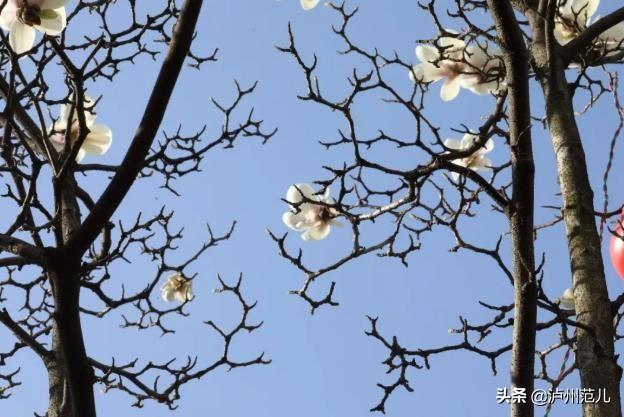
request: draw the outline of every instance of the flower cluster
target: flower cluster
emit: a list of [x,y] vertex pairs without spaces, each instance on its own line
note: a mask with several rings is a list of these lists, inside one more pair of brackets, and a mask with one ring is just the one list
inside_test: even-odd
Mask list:
[[334,203],[330,196],[330,189],[326,188],[325,193],[320,195],[313,190],[311,186],[307,184],[300,183],[289,187],[286,197],[286,202],[291,206],[291,210],[283,214],[282,219],[285,224],[290,228],[298,232],[302,232],[302,239],[307,241],[312,240],[321,240],[327,237],[331,230],[332,225],[336,226],[341,224],[336,219],[339,215],[338,211],[328,206]]
[[[485,156],[495,148],[492,139],[488,139],[485,144],[469,156],[452,160],[454,164],[477,171],[490,168],[492,164],[490,159]],[[470,149],[475,146],[479,138],[477,135],[466,133],[461,140],[449,139],[445,140],[444,145],[448,148],[460,152]],[[454,180],[458,180],[459,174],[453,171],[452,175]]]
[[[568,0],[559,6],[558,11],[558,15],[555,22],[554,34],[557,40],[560,44],[565,45],[576,37],[591,24],[592,18],[596,12],[601,0]],[[598,39],[608,50],[613,50],[619,47],[624,40],[624,23],[619,23],[599,35]]]
[[416,47],[416,56],[422,62],[413,67],[409,74],[413,82],[433,82],[444,79],[440,94],[443,101],[450,101],[457,97],[462,87],[467,89],[477,94],[495,93],[501,88],[501,82],[497,76],[497,70],[502,66],[502,62],[496,51],[477,45],[466,45],[464,41],[453,37],[442,37],[437,40],[436,45],[420,45]]
[[[111,130],[108,126],[100,124],[95,124],[96,116],[94,112],[95,103],[90,97],[86,96],[83,101],[84,105],[84,116],[87,127],[89,131],[76,157],[77,162],[80,162],[86,154],[102,155],[107,152],[112,143],[112,134]],[[79,129],[78,119],[75,108],[72,115],[72,106],[63,104],[60,110],[60,117],[58,121],[54,123],[50,130],[50,140],[57,150],[63,150],[65,143],[67,137],[72,145],[78,139]]]
[[27,52],[33,47],[37,30],[47,35],[55,36],[59,35],[66,27],[66,15],[65,6],[70,0],[7,0],[0,14],[0,27],[4,30],[9,31],[9,43],[11,47],[16,54],[21,54]]
[[192,288],[192,281],[188,280],[182,276],[182,274],[178,272],[168,277],[166,282],[161,286],[161,295],[164,301],[169,302],[176,300],[183,303],[191,300],[195,297]]

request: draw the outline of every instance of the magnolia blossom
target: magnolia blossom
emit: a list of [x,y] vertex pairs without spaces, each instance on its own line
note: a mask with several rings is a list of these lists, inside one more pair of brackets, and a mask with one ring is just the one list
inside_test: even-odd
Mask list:
[[[444,79],[440,94],[442,100],[447,101],[454,99],[459,93],[462,80],[466,76],[465,71],[466,65],[463,61],[465,44],[462,40],[450,37],[441,37],[437,42],[439,47],[428,45],[420,45],[416,47],[416,56],[422,62],[414,67],[410,74],[413,81],[433,82]],[[440,50],[443,50],[442,55]]]
[[320,0],[300,0],[301,7],[305,10],[310,10],[316,7],[318,4]]
[[492,74],[496,69],[502,67],[503,63],[499,55],[496,50],[490,50],[489,49],[471,45],[466,48],[466,61],[467,63],[464,76],[461,79],[461,86],[477,94],[481,95],[491,93],[495,93],[504,85],[502,81],[497,79],[496,74]]
[[624,23],[620,23],[603,32],[599,36],[599,40],[604,43],[605,47],[609,50],[607,56],[613,55],[618,53],[617,49],[623,48],[624,44]]
[[[492,164],[491,160],[484,156],[493,150],[494,144],[492,139],[488,139],[485,144],[469,156],[452,160],[454,164],[477,171],[490,168]],[[460,152],[472,148],[479,139],[477,135],[466,133],[461,140],[450,139],[446,139],[444,144],[447,148]],[[455,180],[459,177],[459,173],[453,172],[452,175]]]
[[575,309],[574,299],[573,294],[573,292],[571,288],[567,288],[563,293],[561,297],[558,298],[559,304],[562,307],[566,309],[571,309],[571,310]]
[[[286,199],[293,209],[283,214],[282,219],[285,224],[290,228],[298,232],[302,232],[302,239],[307,241],[312,240],[321,240],[328,236],[331,230],[331,225],[340,225],[336,218],[339,214],[335,209],[322,205],[313,203],[315,202],[327,204],[332,204],[333,200],[329,197],[330,191],[327,187],[325,193],[321,195],[316,194],[310,185],[299,183],[288,188]],[[304,199],[309,200],[304,202]]]
[[462,40],[450,37],[441,37],[437,43],[439,47],[428,45],[420,45],[416,47],[416,56],[421,62],[410,71],[410,78],[415,81],[433,82],[444,79],[440,94],[442,100],[449,101],[457,97],[462,86],[477,94],[485,94],[491,92],[496,92],[501,85],[496,78],[492,76],[492,71],[502,65],[500,58],[494,53],[477,45],[466,46]]
[[[591,24],[591,20],[598,7],[600,0],[568,0],[559,7],[559,16],[557,16],[555,23],[554,34],[558,42],[563,45],[568,43],[576,37]],[[607,47],[611,49],[618,47],[624,39],[624,23],[620,23],[603,32],[598,38]]]
[[[95,124],[96,116],[93,112],[95,104],[91,97],[85,96],[84,101],[84,114],[86,125],[89,131],[77,155],[76,159],[79,163],[86,154],[102,155],[107,152],[112,143],[112,134],[111,130],[108,126],[100,124]],[[73,106],[64,104],[60,107],[60,119],[51,127],[50,139],[57,150],[62,150],[64,146],[67,133],[68,125],[70,125],[69,131],[69,135],[71,143],[78,139],[79,129],[79,125],[75,106],[71,125],[68,120]]]
[[15,53],[20,54],[30,50],[34,44],[36,31],[35,29],[43,33],[51,36],[55,36],[61,33],[66,26],[66,15],[65,6],[69,0],[7,0],[5,5],[0,14],[0,27],[9,32],[9,42],[11,47]]
[[173,301],[174,299],[180,302],[185,302],[190,301],[194,298],[194,294],[192,290],[192,281],[186,279],[179,273],[175,273],[167,278],[167,281],[161,286],[161,295],[164,301],[169,302]]

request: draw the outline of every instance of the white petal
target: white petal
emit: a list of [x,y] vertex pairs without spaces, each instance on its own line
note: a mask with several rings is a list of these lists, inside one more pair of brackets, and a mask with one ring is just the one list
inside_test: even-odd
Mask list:
[[481,156],[477,156],[479,157],[474,158],[471,163],[469,168],[473,169],[474,170],[478,170],[491,168],[492,164],[492,161],[488,158]]
[[302,239],[306,241],[315,240],[321,240],[325,238],[330,234],[331,228],[329,224],[325,223],[320,225],[316,227],[311,228],[302,234]]
[[494,143],[492,139],[491,138],[487,140],[484,146],[484,147],[481,148],[480,151],[482,155],[486,154],[490,152],[494,149]]
[[567,288],[559,299],[560,303],[560,306],[567,309],[575,309],[574,299],[573,292],[571,288]]
[[192,287],[189,282],[189,284],[186,290],[186,299],[189,301],[193,300],[195,297],[195,295],[193,291]]
[[325,190],[325,191],[322,196],[322,200],[320,201],[327,202],[331,202],[329,201],[330,199],[331,191],[329,186],[327,186]]
[[8,31],[10,30],[11,26],[16,19],[17,6],[13,2],[9,1],[5,6],[0,13],[0,26],[3,30]]
[[172,301],[174,294],[174,292],[172,288],[166,284],[161,288],[161,295],[164,301],[168,302]]
[[303,183],[299,183],[289,187],[286,197],[286,201],[293,203],[298,203],[303,200],[302,195],[307,198],[313,200],[315,199],[314,195],[314,191],[310,185]]
[[470,133],[466,133],[462,138],[461,143],[461,148],[464,149],[468,149],[473,146],[476,141],[478,140],[478,136]]
[[575,0],[567,0],[566,2],[559,7],[559,13],[565,18],[569,20],[573,19],[572,7]]
[[310,10],[317,6],[320,0],[300,0],[301,7],[305,10]]
[[452,139],[447,139],[444,141],[444,145],[448,148],[457,150],[461,149],[462,143],[460,140]]
[[70,116],[70,114],[71,106],[65,104],[61,104],[59,108],[59,121],[56,123],[63,123],[64,125],[63,129],[65,129],[67,125],[67,122]]
[[106,125],[94,125],[90,128],[91,132],[87,136],[83,144],[82,148],[86,153],[98,155],[102,155],[108,151],[112,143],[112,132]]
[[418,65],[414,65],[411,70],[408,74],[411,81],[415,83],[419,82],[424,81],[424,72],[421,66],[424,64],[420,64]]
[[35,39],[35,29],[30,26],[24,24],[15,19],[11,27],[9,37],[9,42],[11,47],[16,54],[21,54],[29,50],[33,47]]
[[624,38],[624,23],[620,23],[603,32],[600,36],[602,39],[615,42],[617,43],[621,42]]
[[565,30],[564,26],[560,24],[556,24],[554,30],[554,34],[556,39],[559,44],[564,45],[570,42],[573,38],[574,37],[570,37],[567,30]]
[[64,7],[60,7],[62,8],[55,9],[56,15],[53,19],[41,19],[41,25],[37,25],[36,28],[42,32],[48,35],[52,36],[56,36],[62,32],[66,26],[66,12]]
[[457,57],[461,57],[463,49],[465,48],[465,42],[459,39],[451,37],[441,37],[437,42],[440,47],[444,48],[443,55],[456,58]]
[[599,5],[600,1],[601,0],[587,0],[586,3],[586,9],[584,9],[583,14],[587,15],[587,20],[589,20],[595,13]]
[[182,290],[178,290],[180,291],[175,291],[174,294],[175,299],[183,303],[186,301],[187,301],[186,291]]
[[66,120],[68,119],[61,118],[53,124],[52,129],[57,132],[61,132],[67,129],[67,124]]
[[491,93],[496,93],[500,88],[500,83],[495,80],[489,82],[483,83],[476,82],[470,83],[462,83],[462,86],[470,90],[474,93],[480,95]]
[[69,2],[69,0],[43,0],[40,6],[41,10],[50,9],[57,9],[66,6]]
[[417,57],[421,62],[426,63],[436,62],[440,57],[438,49],[432,46],[428,45],[420,45],[416,47],[415,52]]
[[81,148],[80,150],[79,148],[76,158],[76,162],[80,163],[84,158],[86,156],[86,152]]
[[[427,63],[422,63],[415,66],[413,71],[416,75],[418,80],[424,82],[434,82],[444,78],[444,76],[441,69],[433,64]],[[414,77],[413,76],[410,72],[410,76]]]
[[49,139],[52,144],[57,151],[60,151],[64,148],[65,138],[64,134],[60,133],[56,133],[49,136]]
[[302,225],[304,218],[301,213],[295,213],[290,211],[283,214],[282,219],[285,225],[290,228],[296,231],[303,231],[309,228],[307,225]]
[[344,224],[342,222],[335,218],[333,218],[329,220],[330,225],[333,226],[340,227],[344,227]]
[[446,79],[441,89],[440,96],[443,101],[449,101],[455,99],[459,93],[461,85],[460,82],[461,81],[460,77],[456,77],[452,79]]
[[464,55],[465,59],[470,65],[468,68],[468,71],[475,71],[475,67],[477,69],[483,70],[486,64],[490,59],[489,55],[479,46],[475,45],[471,45],[466,47],[466,51]]

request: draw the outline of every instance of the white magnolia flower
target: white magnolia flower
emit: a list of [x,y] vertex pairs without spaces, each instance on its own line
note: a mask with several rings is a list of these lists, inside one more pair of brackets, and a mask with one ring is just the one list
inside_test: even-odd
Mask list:
[[[112,131],[108,126],[100,124],[95,124],[96,116],[93,112],[95,104],[91,97],[85,96],[84,101],[84,114],[86,125],[89,131],[76,157],[77,162],[80,162],[86,154],[102,155],[107,152],[112,143]],[[68,125],[71,125],[69,136],[72,143],[78,138],[79,128],[78,119],[75,108],[71,124],[69,123],[70,113],[72,109],[71,105],[62,104],[60,110],[60,117],[50,130],[50,139],[57,150],[62,150],[64,146]]]
[[444,79],[440,94],[442,100],[447,101],[453,100],[459,93],[461,85],[462,79],[466,77],[465,71],[466,67],[464,60],[464,55],[465,43],[461,40],[450,37],[442,37],[437,41],[438,47],[430,45],[420,45],[416,47],[416,56],[422,62],[414,66],[409,75],[413,81],[433,82]]
[[595,14],[600,0],[568,0],[559,7],[559,16],[557,16],[555,23],[554,34],[558,42],[563,45],[568,43],[587,27],[591,18]]
[[559,303],[560,307],[562,307],[566,309],[574,310],[575,308],[573,292],[571,288],[567,288],[563,293],[561,297],[558,298]]
[[316,7],[318,4],[320,0],[300,0],[301,7],[305,10],[310,10]]
[[66,26],[66,15],[65,6],[70,0],[7,0],[5,5],[0,14],[0,27],[9,32],[9,42],[11,47],[15,53],[20,54],[30,50],[34,44],[36,34],[35,29],[43,33],[51,36],[55,36],[61,33]]
[[192,288],[192,281],[186,279],[179,273],[175,273],[167,278],[167,281],[161,286],[161,295],[164,301],[169,302],[173,301],[174,299],[180,302],[190,301],[195,297]]
[[503,62],[496,50],[489,50],[476,45],[471,45],[466,48],[465,57],[467,64],[464,75],[460,80],[461,86],[477,94],[481,95],[491,93],[495,93],[503,86],[504,82],[498,79],[494,71],[503,66]]
[[606,56],[609,56],[617,54],[619,49],[622,49],[624,46],[624,23],[620,23],[601,33],[598,38],[598,42],[607,50]]
[[[492,164],[491,160],[485,156],[494,149],[494,144],[492,139],[488,139],[484,145],[478,149],[472,154],[466,157],[452,160],[454,164],[477,171],[490,168]],[[458,151],[464,151],[473,147],[479,138],[477,135],[466,133],[461,140],[449,139],[445,140],[444,144],[447,148]],[[456,181],[459,176],[459,173],[453,172],[452,176]]]
[[[565,45],[576,37],[593,22],[591,22],[601,0],[568,0],[559,7],[559,16],[557,16],[555,23],[554,33],[557,40],[560,44]],[[624,37],[624,23],[620,23],[603,32],[599,37],[599,41],[603,42],[608,49],[614,49],[620,47]]]
[[[286,197],[286,201],[291,204],[293,209],[283,214],[282,219],[287,226],[295,231],[302,232],[302,239],[307,241],[312,240],[321,240],[328,236],[331,230],[331,225],[341,225],[336,219],[338,215],[337,210],[318,204],[313,204],[316,202],[327,204],[333,204],[333,200],[329,197],[330,191],[328,186],[323,195],[316,194],[309,184],[300,183],[289,187]],[[304,198],[312,202],[303,202]]]

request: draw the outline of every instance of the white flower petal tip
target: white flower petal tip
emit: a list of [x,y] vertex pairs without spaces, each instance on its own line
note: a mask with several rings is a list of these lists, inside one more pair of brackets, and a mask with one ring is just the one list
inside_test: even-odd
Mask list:
[[571,288],[567,288],[563,293],[561,297],[559,298],[558,299],[560,307],[561,307],[565,309],[574,310],[575,308],[574,300],[573,291]]
[[[451,160],[453,164],[476,171],[488,169],[492,168],[492,163],[490,159],[485,156],[494,149],[494,143],[492,139],[488,139],[485,143],[470,155],[466,157]],[[447,139],[444,141],[444,145],[453,151],[460,152],[473,148],[480,138],[476,135],[466,133],[460,141],[453,139]],[[457,181],[459,174],[453,171],[451,174],[454,181]]]
[[282,215],[282,220],[286,226],[295,231],[302,233],[301,238],[306,241],[319,240],[325,239],[329,235],[332,225],[339,225],[336,219],[339,215],[338,211],[334,208],[328,206],[334,204],[330,196],[329,188],[326,188],[323,194],[315,193],[311,186],[307,184],[300,183],[289,187],[285,200],[288,202],[291,209]]
[[65,6],[68,2],[67,0],[8,0],[5,5],[0,14],[0,27],[4,30],[9,31],[9,43],[14,52],[19,55],[23,54],[31,50],[35,42],[35,34],[36,30],[51,36],[57,36],[65,29],[67,22]]
[[169,302],[176,300],[182,303],[190,301],[195,297],[192,288],[192,282],[183,277],[181,273],[174,273],[168,277],[166,281],[161,288],[161,296],[164,301]]
[[35,40],[35,30],[30,26],[24,24],[17,20],[15,20],[11,26],[9,37],[9,43],[14,52],[19,55],[27,52],[33,47]]
[[[77,154],[76,161],[80,163],[86,155],[102,156],[111,148],[113,136],[112,130],[108,126],[100,124],[95,124],[96,118],[94,111],[95,101],[87,95],[83,100],[84,113],[83,114],[88,133]],[[59,151],[64,148],[66,137],[70,137],[70,144],[78,139],[80,130],[78,117],[74,108],[72,119],[70,123],[70,119],[72,111],[72,105],[61,105],[59,120],[54,124],[50,130],[50,136],[52,144]]]
[[308,11],[313,9],[319,4],[320,0],[300,0],[300,4],[303,10]]

